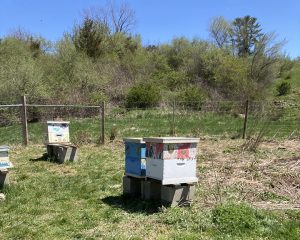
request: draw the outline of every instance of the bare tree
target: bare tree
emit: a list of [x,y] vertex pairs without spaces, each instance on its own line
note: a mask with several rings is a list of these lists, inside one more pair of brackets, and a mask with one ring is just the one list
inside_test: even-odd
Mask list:
[[276,77],[280,68],[279,64],[282,57],[282,49],[285,44],[285,41],[276,41],[276,37],[275,33],[271,33],[267,34],[264,34],[261,38],[255,45],[251,61],[250,74],[250,78],[254,81],[264,86],[270,84]]
[[120,5],[116,5],[114,1],[112,0],[111,0],[107,2],[107,3],[104,7],[100,6],[95,7],[87,9],[84,10],[84,13],[85,17],[88,17],[104,24],[109,28],[112,34],[117,33],[122,33],[127,34],[131,32],[136,24],[136,22],[135,11],[125,2],[121,3]]
[[223,48],[227,46],[230,44],[231,36],[231,27],[230,23],[223,17],[222,16],[214,18],[210,24],[209,29],[210,35],[216,44],[219,48]]

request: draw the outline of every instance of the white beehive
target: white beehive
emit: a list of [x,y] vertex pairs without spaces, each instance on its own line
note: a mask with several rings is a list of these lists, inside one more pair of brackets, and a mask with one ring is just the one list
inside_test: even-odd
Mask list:
[[7,169],[13,167],[12,163],[9,160],[9,147],[7,146],[0,146],[0,170],[3,169]]
[[197,138],[189,138],[167,137],[160,138],[143,138],[146,143],[146,176],[150,178],[156,179],[161,181],[163,185],[173,184],[192,183],[199,181],[196,176],[196,166],[197,144],[200,140]]
[[66,121],[47,121],[47,128],[46,139],[46,143],[68,143],[70,142],[69,131],[69,126],[70,122]]

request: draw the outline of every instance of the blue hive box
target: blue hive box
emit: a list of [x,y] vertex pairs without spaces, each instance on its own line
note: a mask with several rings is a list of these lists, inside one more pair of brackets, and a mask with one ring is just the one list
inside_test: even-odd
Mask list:
[[125,175],[141,176],[145,176],[146,171],[145,150],[146,146],[144,141],[140,138],[126,138],[125,140],[124,138],[125,150]]

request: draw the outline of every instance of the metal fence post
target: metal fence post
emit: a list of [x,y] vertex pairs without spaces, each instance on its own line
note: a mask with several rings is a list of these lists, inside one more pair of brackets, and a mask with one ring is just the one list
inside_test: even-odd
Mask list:
[[102,102],[101,111],[101,143],[104,144],[105,144],[105,102]]
[[175,111],[176,105],[176,101],[174,98],[173,105],[172,120],[172,133],[171,131],[173,137],[175,134]]
[[22,127],[23,143],[26,147],[28,144],[29,140],[28,136],[28,132],[27,115],[27,109],[26,100],[26,96],[22,96],[22,107],[21,111]]
[[248,116],[249,101],[248,99],[245,104],[245,115],[244,119],[243,132],[243,137],[241,138],[245,139],[246,135],[247,124]]

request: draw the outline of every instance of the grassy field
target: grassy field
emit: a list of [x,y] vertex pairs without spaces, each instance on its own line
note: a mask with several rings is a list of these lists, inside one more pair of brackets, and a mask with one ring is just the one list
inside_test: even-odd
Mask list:
[[0,202],[0,239],[296,239],[300,239],[300,170],[299,159],[300,141],[264,142],[256,152],[242,151],[244,142],[240,140],[202,140],[199,147],[198,168],[199,181],[196,192],[196,199],[190,207],[164,208],[156,203],[122,197],[122,178],[124,170],[124,154],[122,142],[116,141],[100,147],[89,145],[80,148],[80,162],[73,164],[59,165],[41,158],[45,152],[45,148],[39,145],[24,148],[13,146],[11,153],[11,159],[15,166],[10,175],[11,186],[3,190],[7,198],[5,202]]
[[[42,145],[44,128],[43,123],[29,123],[29,130],[31,145],[26,148],[21,147],[21,129],[18,124],[0,128],[0,144],[11,144],[11,160],[16,167],[10,172],[11,186],[0,191],[6,194],[6,200],[0,203],[0,239],[291,239],[300,240],[300,169],[299,112],[298,103],[300,92],[300,64],[291,71],[289,80],[292,85],[292,93],[275,99],[289,103],[280,111],[266,118],[250,115],[247,132],[248,136],[254,136],[257,131],[263,130],[264,140],[258,139],[259,146],[253,152],[245,149],[253,143],[251,139],[240,140],[244,117],[230,114],[200,113],[181,111],[176,112],[175,125],[176,135],[196,136],[201,138],[197,169],[199,180],[196,190],[196,198],[190,207],[163,208],[157,203],[122,197],[122,177],[124,173],[124,150],[121,138],[129,136],[163,136],[170,135],[172,123],[172,111],[147,110],[147,111],[134,110],[127,112],[121,109],[111,111],[106,118],[106,130],[107,144],[103,146],[96,146],[100,135],[100,121],[95,118],[71,121],[71,140],[80,146],[80,159],[78,163],[61,165],[49,161],[44,157],[45,149]],[[109,142],[110,136],[117,139]]]
[[[109,112],[106,117],[106,124],[105,133],[107,139],[113,138],[154,136],[169,136],[173,130],[172,112],[161,110],[130,110],[132,111],[113,112]],[[184,135],[189,136],[209,136],[223,138],[241,138],[243,129],[244,119],[242,115],[234,115],[230,113],[225,113],[185,111],[176,112],[174,124],[175,128],[175,134],[180,136]],[[246,133],[249,138],[264,129],[264,136],[270,139],[275,138],[279,138],[283,139],[300,137],[300,114],[297,107],[291,106],[286,109],[281,109],[280,112],[272,111],[270,116],[266,113],[263,115],[250,115],[248,120],[247,131]],[[100,118],[74,119],[70,119],[64,119],[71,121],[70,129],[71,135],[71,141],[77,144],[88,144],[98,142],[101,134]],[[20,123],[5,127],[0,127],[0,144],[18,144],[22,143],[22,136]],[[44,141],[45,123],[28,123],[30,142],[34,144],[42,144]]]

